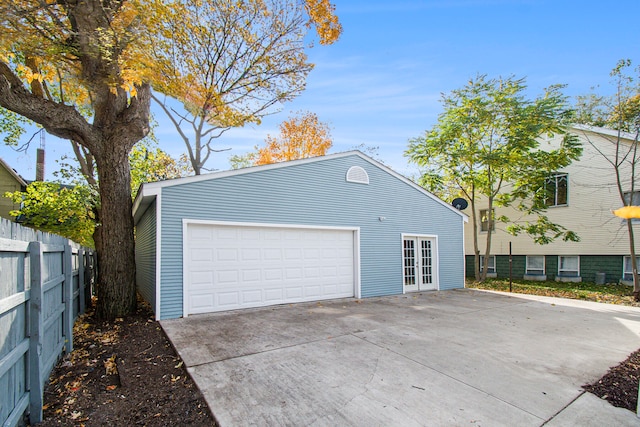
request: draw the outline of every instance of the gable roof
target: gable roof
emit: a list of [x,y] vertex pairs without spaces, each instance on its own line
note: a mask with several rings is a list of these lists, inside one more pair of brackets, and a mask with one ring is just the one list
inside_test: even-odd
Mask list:
[[9,174],[13,176],[16,181],[21,185],[25,187],[28,185],[26,181],[11,167],[3,160],[5,159],[0,158],[0,165],[6,169],[9,173]]
[[575,124],[570,127],[575,131],[588,132],[599,134],[604,136],[608,136],[617,138],[618,136],[622,139],[633,141],[638,137],[635,134],[627,132],[615,130],[615,129],[599,127],[579,124]]
[[142,184],[134,201],[133,210],[134,220],[137,223],[141,216],[161,192],[162,188],[235,176],[262,172],[269,170],[289,167],[351,156],[356,156],[416,189],[426,196],[461,216],[466,223],[468,220],[468,216],[454,207],[448,204],[430,192],[386,166],[357,150],[309,158],[232,170],[216,172],[211,173]]

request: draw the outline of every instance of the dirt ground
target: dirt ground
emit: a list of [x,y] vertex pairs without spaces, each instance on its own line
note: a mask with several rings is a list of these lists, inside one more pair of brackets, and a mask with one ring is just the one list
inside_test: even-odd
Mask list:
[[74,328],[74,351],[59,362],[52,374],[44,395],[44,421],[37,426],[182,426],[215,426],[214,420],[201,394],[187,373],[184,366],[167,339],[158,322],[152,320],[152,314],[147,305],[139,303],[139,309],[135,315],[112,322],[97,322],[90,313],[79,317]]
[[587,391],[592,393],[603,399],[605,399],[615,406],[627,409],[635,413],[637,408],[640,373],[640,349],[630,355],[627,359],[618,365],[610,369],[608,373],[595,383],[582,387]]
[[[53,372],[45,392],[44,405],[44,421],[37,426],[132,426],[136,425],[153,426],[216,426],[215,422],[201,394],[187,373],[184,366],[167,339],[158,322],[152,320],[152,313],[146,304],[139,304],[138,312],[132,316],[112,322],[97,322],[90,313],[79,318],[74,328],[74,351],[59,362]],[[617,406],[636,412],[638,384],[640,376],[640,349],[618,366],[614,367],[601,379],[593,384],[583,386],[587,390]]]

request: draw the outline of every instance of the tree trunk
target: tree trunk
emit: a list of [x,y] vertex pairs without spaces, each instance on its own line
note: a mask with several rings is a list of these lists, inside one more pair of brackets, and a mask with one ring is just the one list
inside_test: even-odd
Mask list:
[[635,240],[634,235],[633,224],[631,219],[626,219],[627,227],[630,246],[630,250],[633,280],[633,295],[636,302],[640,301],[640,286],[637,261],[635,247]]
[[476,281],[480,281],[480,262],[479,264],[480,254],[478,240],[478,234],[477,215],[474,198],[472,196],[471,201],[472,223],[473,235],[474,257],[474,276]]
[[98,255],[98,272],[96,317],[104,319],[111,319],[124,316],[134,311],[136,306],[135,267],[134,237],[133,230],[132,203],[130,191],[130,172],[127,149],[114,143],[109,145],[113,149],[107,149],[96,158],[98,168],[100,197],[100,238],[95,242]]

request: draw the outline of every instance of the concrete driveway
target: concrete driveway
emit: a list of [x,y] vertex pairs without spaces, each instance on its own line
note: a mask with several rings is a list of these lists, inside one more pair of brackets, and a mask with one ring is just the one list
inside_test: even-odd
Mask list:
[[207,401],[216,419],[223,426],[262,425],[324,426],[479,426],[640,425],[634,413],[613,406],[580,389],[583,384],[593,382],[640,347],[640,309],[556,298],[501,294],[471,290],[420,293],[381,298],[336,300],[203,315],[160,322]]

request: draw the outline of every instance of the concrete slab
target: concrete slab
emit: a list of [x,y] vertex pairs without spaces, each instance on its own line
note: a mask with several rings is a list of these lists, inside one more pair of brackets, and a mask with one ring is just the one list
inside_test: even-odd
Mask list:
[[[518,296],[470,290],[409,294],[400,296],[359,300],[349,299],[202,315],[161,322],[221,425],[538,425],[561,418],[576,405],[589,405],[589,399],[582,398],[582,385],[594,381],[640,346],[640,309],[544,297]],[[591,417],[607,426],[608,420]]]
[[[617,408],[611,405],[607,402],[590,393],[585,393],[579,397],[569,406],[545,425],[545,427],[566,427],[570,426],[593,427],[601,427],[605,425],[621,427],[637,427],[640,423],[640,419],[632,412],[621,408]],[[606,419],[606,423],[602,422]]]

